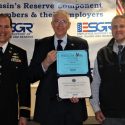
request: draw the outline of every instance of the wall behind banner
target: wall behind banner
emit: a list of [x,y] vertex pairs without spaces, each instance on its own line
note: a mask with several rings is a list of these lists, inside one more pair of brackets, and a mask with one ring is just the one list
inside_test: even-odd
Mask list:
[[[2,13],[6,13],[10,15],[12,17],[13,21],[13,36],[10,42],[11,42],[27,50],[28,58],[28,62],[30,63],[34,49],[35,39],[40,39],[47,36],[53,35],[53,31],[51,27],[51,19],[53,12],[59,9],[63,9],[67,10],[70,14],[71,23],[71,27],[68,32],[69,35],[72,35],[80,37],[85,39],[88,41],[89,45],[90,56],[91,68],[93,68],[93,64],[96,56],[97,51],[103,46],[107,44],[107,43],[111,38],[111,22],[112,18],[116,15],[116,0],[63,0],[45,0],[47,1],[39,0],[36,1],[32,0],[12,0],[14,1],[7,0],[4,0],[0,1],[0,9]],[[113,4],[108,4],[111,3]]]

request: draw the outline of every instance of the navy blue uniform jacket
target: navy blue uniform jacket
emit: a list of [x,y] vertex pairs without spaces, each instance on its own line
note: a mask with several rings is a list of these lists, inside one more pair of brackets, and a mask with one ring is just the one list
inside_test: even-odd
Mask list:
[[[27,60],[26,51],[10,43],[8,43],[7,47],[3,55],[0,60],[1,60],[0,63],[0,124],[9,125],[17,125],[18,119],[18,112],[20,116],[21,116],[29,118],[30,116],[30,85],[26,77],[25,78],[28,67]],[[18,110],[18,101],[19,103],[19,113]]]

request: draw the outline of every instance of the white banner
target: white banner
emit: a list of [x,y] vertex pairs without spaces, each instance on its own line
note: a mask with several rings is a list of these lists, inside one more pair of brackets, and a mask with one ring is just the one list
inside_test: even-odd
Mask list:
[[67,0],[45,0],[47,1],[39,0],[36,1],[32,0],[14,0],[12,1],[8,0],[4,0],[0,2],[0,9],[2,13],[6,13],[10,15],[12,17],[13,21],[13,37],[11,41],[13,43],[27,50],[29,63],[30,62],[34,48],[35,39],[40,39],[54,34],[53,30],[51,26],[51,19],[53,12],[59,9],[63,9],[67,10],[70,14],[71,20],[71,27],[68,32],[69,35],[72,35],[80,37],[85,39],[89,41],[88,42],[90,47],[90,55],[91,67],[93,67],[93,63],[96,56],[96,52],[103,46],[107,44],[111,37],[111,22],[112,18],[116,15],[116,0]]

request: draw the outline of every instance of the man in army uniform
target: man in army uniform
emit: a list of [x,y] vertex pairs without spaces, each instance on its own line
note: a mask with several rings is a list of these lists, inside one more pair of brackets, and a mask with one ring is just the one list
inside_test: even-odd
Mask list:
[[[26,77],[26,73],[28,68],[26,51],[14,45],[9,42],[12,34],[12,21],[10,17],[4,14],[0,14],[0,123],[2,123],[5,125],[18,125],[18,114],[19,116],[19,125],[26,125],[27,123],[27,118],[31,117],[30,116],[30,85]],[[18,107],[18,101],[19,103],[19,110]]]

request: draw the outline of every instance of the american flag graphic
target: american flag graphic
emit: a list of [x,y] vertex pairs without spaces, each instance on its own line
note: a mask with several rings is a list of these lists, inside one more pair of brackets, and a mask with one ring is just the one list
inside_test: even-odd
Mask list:
[[125,12],[125,7],[123,5],[124,0],[116,0],[116,9],[117,15],[123,15]]
[[89,31],[88,22],[85,22],[81,23],[77,23],[77,32],[88,32]]
[[77,32],[82,32],[82,23],[77,23]]

